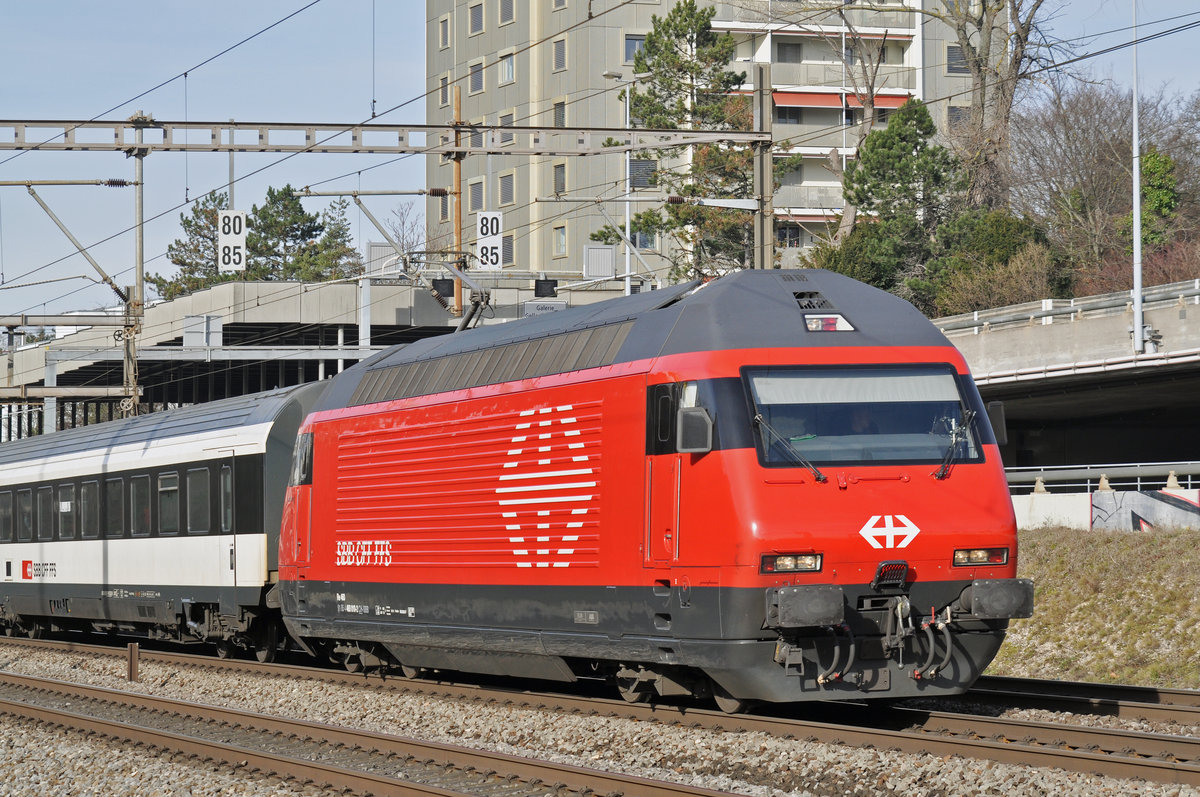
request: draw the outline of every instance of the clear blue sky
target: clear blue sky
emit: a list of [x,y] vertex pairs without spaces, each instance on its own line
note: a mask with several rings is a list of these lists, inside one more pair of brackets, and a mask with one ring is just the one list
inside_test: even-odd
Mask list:
[[[374,98],[376,113],[413,101],[376,121],[423,123],[425,1],[414,0],[323,0],[305,9],[306,0],[138,4],[136,12],[94,2],[25,3],[12,1],[0,3],[0,48],[6,67],[0,71],[0,120],[45,120],[124,119],[140,109],[162,120],[356,123],[370,119]],[[54,312],[110,306],[116,300],[109,289],[74,277],[94,272],[21,187],[0,187],[0,262],[8,285],[40,284],[0,290],[0,314]],[[235,188],[238,207],[261,202],[268,186],[313,184],[346,174],[323,189],[411,189],[423,187],[423,167],[418,158],[372,169],[390,158],[383,156],[303,155],[284,160],[282,155],[238,155],[237,174],[268,167]],[[227,155],[162,153],[145,160],[147,219],[225,184],[228,168]],[[128,228],[133,222],[133,190],[47,187],[38,191],[82,243],[91,244]],[[133,178],[133,163],[120,154],[1,152],[0,180]],[[1189,94],[1200,86],[1200,78],[1181,54],[1200,50],[1200,28],[1142,47],[1139,52],[1142,87],[1150,89],[1168,82],[1173,90]],[[1052,30],[1060,38],[1077,38],[1131,25],[1130,0],[1046,0],[1058,7]],[[1195,0],[1140,0],[1142,35],[1200,18]],[[178,209],[146,225],[147,273],[170,271],[164,249],[179,234]],[[134,237],[129,232],[92,249],[93,256],[123,285],[132,280]],[[1129,85],[1130,51],[1125,50],[1091,65],[1096,74]],[[1131,39],[1130,31],[1124,30],[1076,45],[1082,50],[1095,50]],[[241,40],[294,13],[276,27],[203,66],[193,68]],[[369,202],[377,217],[388,214],[401,200],[380,198]],[[350,213],[360,240],[378,239],[369,223]],[[189,75],[132,102],[126,101],[187,70]],[[1193,15],[1160,25],[1152,21],[1183,14]],[[311,210],[322,208],[320,200],[305,200]],[[617,0],[594,0],[601,9]]]

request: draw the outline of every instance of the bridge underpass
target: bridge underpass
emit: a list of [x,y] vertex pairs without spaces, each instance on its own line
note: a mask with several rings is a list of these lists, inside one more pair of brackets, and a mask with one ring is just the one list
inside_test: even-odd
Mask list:
[[1200,301],[1200,280],[1150,288],[1145,291],[1144,314],[1156,352],[1134,355],[1131,340],[1133,318],[1131,297],[1125,293],[1071,300],[1050,300],[941,319],[935,321],[966,357],[985,401],[1004,401],[1010,442],[1002,450],[1006,466],[1019,467],[1134,462],[1180,462],[1200,459]]

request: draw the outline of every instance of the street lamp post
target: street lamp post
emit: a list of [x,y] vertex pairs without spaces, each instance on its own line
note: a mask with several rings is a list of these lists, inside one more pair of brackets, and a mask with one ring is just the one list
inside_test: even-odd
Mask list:
[[[631,167],[631,153],[628,149],[625,154],[625,175],[624,180],[625,202],[625,251],[624,294],[628,296],[631,292],[631,221],[630,200],[632,192]],[[622,73],[610,70],[602,72],[602,77],[618,81],[625,86],[623,102],[624,119],[623,126],[626,131],[630,131],[630,100],[629,91],[632,84],[649,76],[650,73],[634,73],[628,80],[624,80]]]

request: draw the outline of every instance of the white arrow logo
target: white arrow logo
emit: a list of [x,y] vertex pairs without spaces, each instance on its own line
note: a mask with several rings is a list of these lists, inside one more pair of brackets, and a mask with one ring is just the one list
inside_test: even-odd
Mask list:
[[[860,530],[859,534],[875,549],[890,548],[905,548],[919,534],[920,529],[905,516],[899,515],[873,515]],[[902,534],[904,538],[897,543],[896,538]],[[882,526],[878,525],[882,519]],[[883,539],[882,545],[879,538]]]

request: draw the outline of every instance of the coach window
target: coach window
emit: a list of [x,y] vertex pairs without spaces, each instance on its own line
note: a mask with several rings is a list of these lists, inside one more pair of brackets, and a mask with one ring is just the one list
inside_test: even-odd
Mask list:
[[58,493],[58,533],[59,539],[69,540],[74,539],[76,535],[77,507],[75,501],[75,484],[62,484],[57,487]]
[[159,533],[165,535],[172,535],[178,533],[180,526],[180,512],[179,479],[178,474],[174,472],[159,474],[158,479],[158,503]]
[[48,541],[54,539],[54,524],[55,512],[53,488],[46,486],[38,488],[37,495],[37,532],[39,541]]
[[210,529],[211,500],[209,474],[208,468],[201,468],[187,470],[187,502],[188,532],[192,534],[207,533]]
[[14,513],[13,510],[13,495],[11,491],[0,492],[0,542],[11,542],[13,538]]
[[104,511],[104,528],[105,536],[112,538],[118,538],[123,536],[125,526],[124,519],[124,486],[122,477],[106,479],[104,493],[105,504]]
[[130,523],[133,536],[148,536],[151,530],[150,515],[150,480],[148,475],[130,477]]
[[228,533],[232,530],[233,522],[233,503],[232,470],[229,465],[222,465],[220,471],[220,497],[221,533]]
[[100,498],[99,483],[95,481],[85,481],[81,484],[79,506],[79,512],[80,532],[83,539],[95,539],[99,537],[100,531]]
[[17,491],[17,536],[19,542],[28,542],[32,540],[33,526],[32,489],[27,488]]

